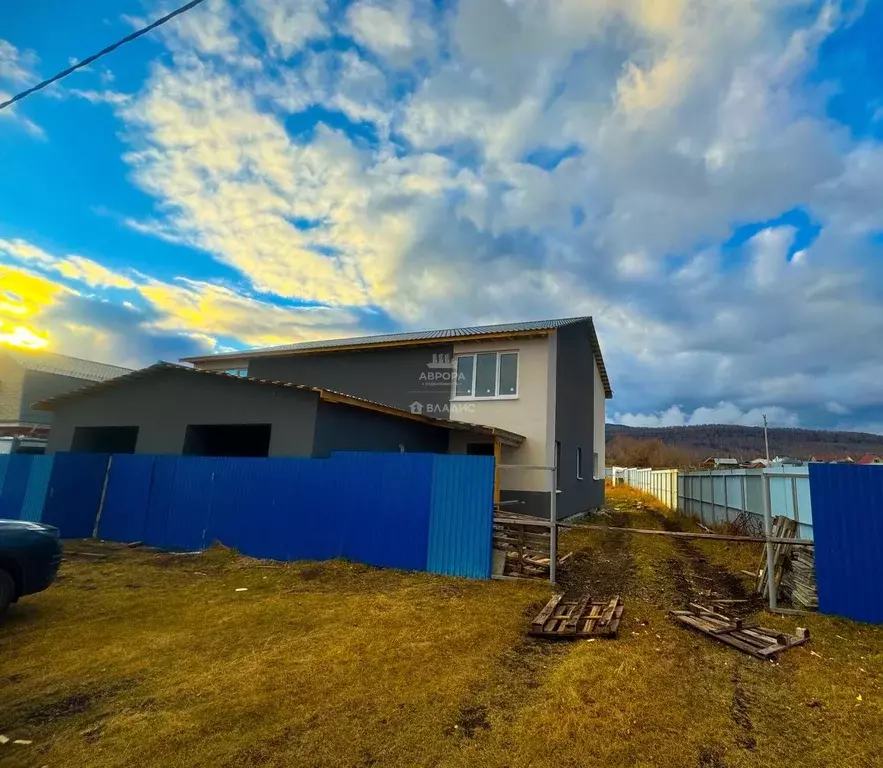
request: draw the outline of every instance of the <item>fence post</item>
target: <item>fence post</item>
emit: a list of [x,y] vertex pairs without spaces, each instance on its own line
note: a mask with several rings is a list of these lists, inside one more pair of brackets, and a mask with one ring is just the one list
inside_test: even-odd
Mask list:
[[101,519],[104,506],[110,472],[113,460],[113,455],[110,455],[106,467],[104,480],[97,513],[92,533],[92,538],[97,539]]
[[769,606],[771,611],[775,611],[777,607],[777,597],[775,585],[774,545],[771,540],[772,536],[772,521],[769,479],[766,473],[761,473],[764,519],[766,559],[767,569],[767,588],[769,599]]
[[553,465],[551,474],[552,476],[552,484],[550,496],[550,561],[549,565],[550,573],[550,583],[555,585],[557,576],[557,535],[558,531],[557,526],[557,484],[558,468],[556,459]]

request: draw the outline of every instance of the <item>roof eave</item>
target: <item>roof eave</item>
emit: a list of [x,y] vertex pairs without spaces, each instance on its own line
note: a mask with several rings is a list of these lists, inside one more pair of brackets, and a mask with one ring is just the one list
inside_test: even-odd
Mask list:
[[457,342],[491,340],[499,338],[518,338],[548,336],[555,332],[555,328],[511,331],[418,339],[383,341],[364,343],[359,343],[321,347],[263,350],[245,350],[236,352],[180,358],[182,362],[201,363],[217,360],[261,358],[265,357],[286,356],[297,354],[324,354],[348,351],[356,351],[382,348],[439,345]]

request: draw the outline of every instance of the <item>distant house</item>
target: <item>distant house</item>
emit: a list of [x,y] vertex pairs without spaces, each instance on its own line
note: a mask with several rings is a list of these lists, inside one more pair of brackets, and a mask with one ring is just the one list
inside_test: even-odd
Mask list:
[[858,465],[883,465],[883,457],[876,455],[870,454],[866,454],[854,462]]
[[755,469],[768,467],[771,463],[770,460],[763,458],[757,458],[741,464],[741,467]]
[[0,347],[0,436],[15,436],[24,435],[43,437],[48,433],[52,413],[32,409],[31,405],[37,401],[67,393],[97,383],[130,373],[130,369],[114,366],[55,353]]
[[729,468],[735,468],[739,466],[739,460],[735,458],[725,457],[708,457],[700,464],[704,467],[709,468],[718,468],[722,467]]
[[854,463],[853,459],[848,455],[833,453],[821,453],[810,457],[809,462],[814,463]]

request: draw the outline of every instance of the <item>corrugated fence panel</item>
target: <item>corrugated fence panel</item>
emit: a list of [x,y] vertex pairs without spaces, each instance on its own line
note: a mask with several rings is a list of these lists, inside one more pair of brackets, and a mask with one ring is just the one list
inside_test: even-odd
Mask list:
[[153,455],[133,455],[117,454],[112,457],[104,503],[99,524],[98,538],[111,541],[132,542],[145,540],[145,528],[154,459]]
[[435,573],[474,578],[490,578],[493,518],[494,461],[492,457],[440,455],[434,458],[427,565],[427,570]]
[[92,536],[104,484],[109,456],[105,454],[73,453],[57,453],[54,458],[41,522],[58,527],[63,538],[87,538]]
[[[103,492],[104,499],[98,533],[101,539],[129,542],[134,540],[165,549],[198,550],[218,541],[251,556],[285,560],[347,558],[372,565],[417,570],[431,569],[444,574],[488,578],[491,567],[493,464],[492,457],[353,452],[333,454],[329,459],[268,459],[130,455],[115,455],[107,471],[107,455],[67,453],[54,455],[40,470],[49,475],[42,520],[59,527],[64,538],[91,536]],[[0,492],[0,501],[10,507],[24,496],[30,483],[19,480],[28,474],[17,470],[15,482]],[[39,484],[35,479],[34,504],[38,506]]]
[[860,621],[883,623],[883,513],[883,467],[812,463],[809,469],[815,540],[815,561],[820,611],[843,616]]
[[10,462],[11,454],[0,454],[0,493],[2,493],[2,490],[5,484],[5,479],[8,467]]
[[433,460],[434,454],[402,453],[398,454],[348,452],[333,454],[331,461],[338,467],[340,476],[348,478],[347,482],[338,484],[340,490],[350,494],[356,489],[357,497],[347,499],[338,507],[350,517],[343,543],[343,557],[373,565],[414,570],[426,570]]
[[11,454],[9,458],[8,466],[2,489],[0,489],[0,518],[18,520],[20,516],[27,488],[31,465],[34,457],[28,454]]
[[174,548],[175,544],[169,539],[169,516],[172,503],[175,477],[180,457],[172,456],[158,455],[154,457],[152,477],[146,512],[146,517],[143,542],[148,545],[163,548]]
[[170,501],[165,547],[186,551],[196,551],[206,547],[206,533],[209,523],[211,511],[213,483],[217,459],[212,457],[178,457],[176,463]]
[[21,510],[21,519],[36,522],[41,521],[54,459],[53,455],[33,455],[25,495]]

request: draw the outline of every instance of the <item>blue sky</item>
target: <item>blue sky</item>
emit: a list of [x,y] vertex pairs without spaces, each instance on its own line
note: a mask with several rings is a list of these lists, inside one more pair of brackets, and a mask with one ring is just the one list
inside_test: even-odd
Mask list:
[[[607,417],[626,424],[755,423],[767,412],[773,424],[883,431],[883,352],[875,341],[883,332],[883,51],[875,41],[883,21],[881,3],[735,0],[724,7],[711,0],[463,0],[457,4],[423,0],[207,0],[202,6],[0,115],[0,339],[130,366],[204,352],[366,333],[590,314],[595,318],[616,396]],[[84,9],[59,0],[48,0],[37,10],[21,5],[0,10],[0,93],[14,94],[174,7],[130,0],[95,0]]]

